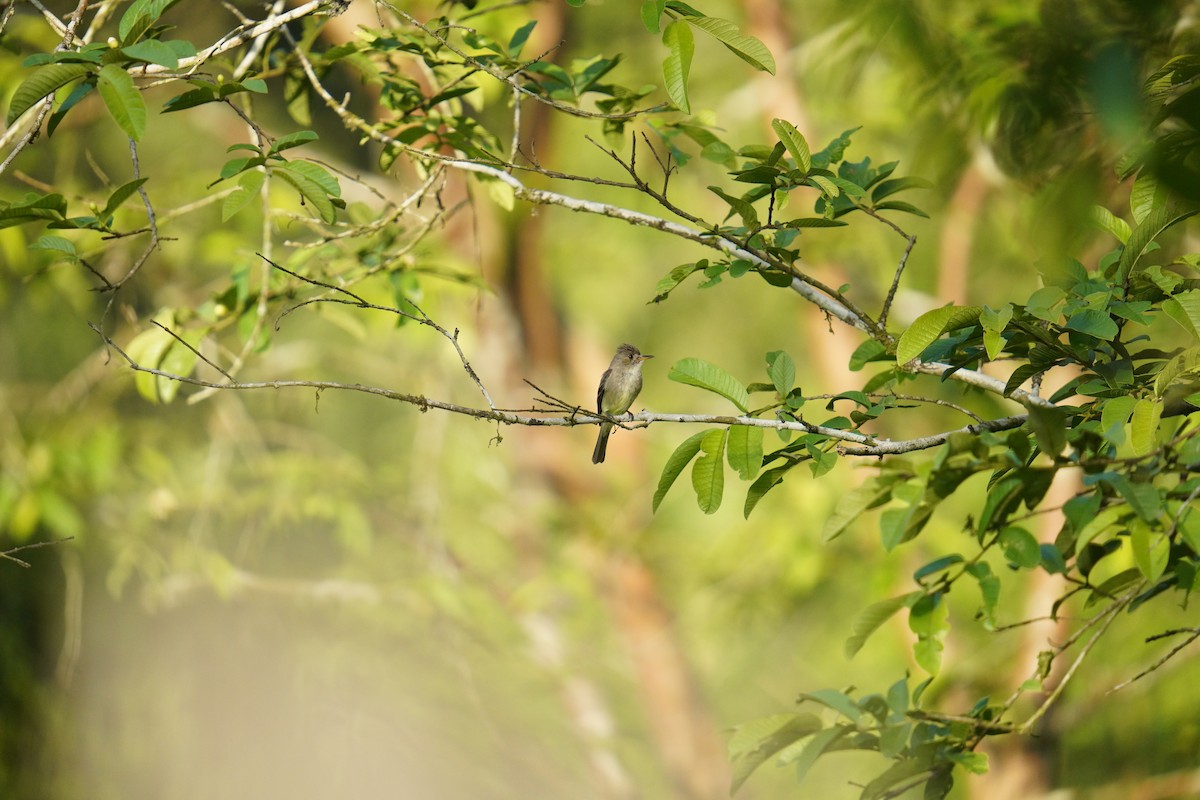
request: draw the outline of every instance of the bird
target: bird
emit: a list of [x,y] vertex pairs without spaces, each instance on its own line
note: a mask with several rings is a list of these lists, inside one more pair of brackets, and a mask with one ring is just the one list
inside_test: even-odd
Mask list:
[[[617,416],[627,413],[641,390],[643,384],[642,373],[643,362],[654,356],[641,353],[636,346],[625,343],[618,348],[608,368],[601,377],[597,393],[597,409],[602,415]],[[601,463],[605,460],[607,443],[614,424],[606,421],[601,423],[600,430],[592,458],[593,465]]]

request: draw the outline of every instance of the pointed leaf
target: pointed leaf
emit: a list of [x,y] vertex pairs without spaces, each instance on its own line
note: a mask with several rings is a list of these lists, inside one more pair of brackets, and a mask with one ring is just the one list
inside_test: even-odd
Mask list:
[[787,352],[781,350],[767,353],[766,357],[767,365],[767,372],[776,390],[782,398],[787,396],[795,384],[795,366],[793,360]]
[[809,147],[805,138],[791,123],[781,119],[774,119],[771,124],[773,129],[792,157],[801,172],[806,173],[811,169],[811,156]]
[[694,49],[694,39],[691,29],[686,23],[677,20],[668,25],[663,33],[663,42],[668,48],[668,55],[662,64],[666,91],[673,104],[684,113],[690,113],[690,104],[687,91],[687,85]]
[[300,146],[316,140],[319,138],[318,134],[310,130],[302,130],[285,135],[276,141],[269,151],[270,154],[275,154],[284,150]]
[[1130,424],[1130,442],[1134,455],[1141,456],[1149,453],[1156,447],[1157,431],[1163,408],[1162,402],[1143,398],[1138,400],[1133,409]]
[[91,67],[79,64],[51,64],[38,69],[18,87],[13,96],[6,119],[6,124],[11,126],[32,106],[61,87],[91,72]]
[[303,199],[312,205],[322,220],[330,224],[336,221],[336,213],[327,193],[321,186],[310,178],[293,169],[288,169],[293,165],[289,163],[283,167],[273,170],[273,174],[277,175],[293,185],[301,195]]
[[873,478],[840,497],[833,513],[826,521],[822,534],[822,542],[828,542],[840,535],[863,511],[877,506],[891,498],[892,484],[882,484]]
[[706,432],[700,442],[701,456],[697,458],[692,470],[692,484],[696,493],[698,506],[706,514],[713,514],[719,509],[723,494],[723,459],[726,437],[726,429],[718,429]]
[[265,179],[265,172],[255,170],[244,174],[238,181],[239,186],[223,200],[221,212],[223,223],[229,219],[244,208],[258,196]]
[[702,440],[710,431],[702,431],[693,435],[680,444],[668,459],[663,469],[652,503],[652,511],[656,511],[665,495],[683,469],[700,450]]
[[159,65],[171,69],[176,69],[178,65],[178,57],[174,49],[169,45],[157,39],[147,39],[132,45],[126,46],[121,51],[125,56],[136,60]]
[[149,178],[140,178],[125,184],[115,190],[110,196],[103,211],[100,214],[101,219],[105,219],[113,213],[122,204],[137,191]]
[[792,763],[796,772],[796,781],[802,781],[809,770],[820,756],[832,745],[838,740],[854,729],[850,726],[840,725],[822,730],[816,733],[805,743],[794,749],[790,748],[781,753],[779,761],[781,767]]
[[666,0],[642,0],[641,11],[641,17],[644,27],[651,33],[659,33],[660,29],[660,19],[665,10],[666,4]]
[[687,22],[713,36],[736,55],[756,69],[775,75],[776,65],[772,55],[763,43],[754,37],[742,35],[736,25],[725,19],[703,16],[685,16]]
[[983,310],[978,306],[963,307],[945,306],[922,314],[913,322],[900,338],[897,348],[897,364],[902,366],[919,357],[924,350],[944,333],[975,322]]
[[1193,346],[1179,353],[1168,361],[1161,369],[1155,380],[1155,394],[1161,398],[1171,386],[1183,382],[1191,382],[1200,370],[1200,346]]
[[1127,242],[1131,233],[1131,228],[1125,221],[1117,217],[1105,207],[1097,205],[1092,207],[1092,219],[1101,229],[1106,231],[1123,243]]
[[1164,312],[1191,334],[1193,338],[1200,339],[1200,289],[1195,289],[1177,294],[1164,301],[1162,307]]
[[679,361],[671,367],[667,377],[671,380],[698,387],[719,394],[733,402],[743,412],[747,412],[749,399],[747,389],[729,373],[717,366],[696,358],[687,358]]
[[1123,249],[1118,269],[1118,277],[1123,280],[1129,275],[1139,260],[1148,250],[1150,246],[1160,234],[1168,228],[1194,215],[1197,211],[1189,211],[1177,214],[1163,206],[1152,210],[1132,232]]
[[870,636],[901,609],[910,606],[920,595],[919,591],[906,594],[877,602],[867,607],[857,616],[852,624],[850,637],[845,641],[844,650],[846,658],[853,658],[861,649]]
[[764,429],[760,427],[739,425],[733,425],[728,430],[728,460],[730,465],[739,475],[742,480],[751,480],[755,478],[762,466],[763,454],[762,444]]
[[121,67],[115,64],[107,64],[99,72],[98,90],[110,114],[130,139],[138,141],[145,132],[147,121],[147,111],[144,101],[135,85],[131,76]]

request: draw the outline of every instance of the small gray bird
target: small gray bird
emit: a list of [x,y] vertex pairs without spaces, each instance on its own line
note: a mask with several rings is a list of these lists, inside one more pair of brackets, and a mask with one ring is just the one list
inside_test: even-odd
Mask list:
[[[609,367],[602,376],[597,393],[597,406],[600,413],[612,416],[618,416],[627,413],[642,388],[642,363],[653,356],[640,353],[637,348],[629,344],[622,344],[618,349]],[[592,458],[594,464],[602,463],[605,459],[607,443],[614,423],[602,422]]]

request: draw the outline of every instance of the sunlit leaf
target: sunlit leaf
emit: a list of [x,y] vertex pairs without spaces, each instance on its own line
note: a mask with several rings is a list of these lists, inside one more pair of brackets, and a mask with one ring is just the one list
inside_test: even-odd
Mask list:
[[701,443],[704,437],[710,431],[702,431],[691,436],[679,445],[669,458],[663,468],[652,502],[652,511],[656,511],[665,495],[671,487],[683,469],[701,449]]
[[762,466],[763,454],[763,428],[754,426],[735,425],[729,427],[727,450],[729,463],[742,480],[751,480],[755,478]]
[[108,64],[100,69],[97,88],[110,114],[127,136],[136,141],[140,140],[145,133],[147,121],[147,110],[144,102],[129,73],[116,64]]
[[745,386],[722,368],[697,358],[686,358],[677,362],[671,368],[668,374],[668,379],[681,383],[698,387],[718,394],[728,399],[744,413],[748,410],[749,397]]
[[668,55],[662,64],[666,91],[673,104],[684,113],[691,112],[687,86],[694,49],[694,39],[691,29],[686,23],[677,20],[669,24],[663,32],[663,43],[668,47]]
[[924,350],[944,333],[975,322],[982,312],[982,308],[977,306],[964,307],[946,306],[921,314],[901,336],[897,348],[897,364],[902,366],[919,357]]
[[75,64],[52,64],[37,69],[31,76],[21,83],[13,94],[6,119],[6,124],[10,126],[32,106],[61,87],[92,72],[91,68],[85,65]]
[[692,469],[692,482],[700,509],[706,514],[716,513],[722,501],[724,476],[723,459],[727,432],[724,428],[705,432],[700,442],[701,455],[696,459]]
[[742,35],[735,24],[725,19],[703,16],[685,16],[687,22],[717,39],[737,56],[759,70],[775,75],[776,65],[772,55],[763,43],[754,37]]

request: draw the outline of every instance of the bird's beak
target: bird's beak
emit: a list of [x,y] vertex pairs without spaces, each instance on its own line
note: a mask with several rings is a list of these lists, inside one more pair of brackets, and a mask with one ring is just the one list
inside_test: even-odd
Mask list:
[[649,354],[641,354],[640,357],[640,361],[644,361],[648,359],[654,358],[654,356]]

